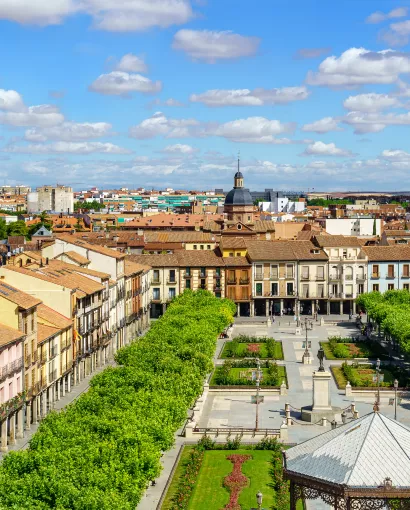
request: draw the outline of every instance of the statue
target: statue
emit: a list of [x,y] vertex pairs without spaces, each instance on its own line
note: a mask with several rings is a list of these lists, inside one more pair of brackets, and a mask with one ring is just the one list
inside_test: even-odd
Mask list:
[[319,358],[319,363],[320,363],[318,371],[320,372],[324,372],[325,370],[323,365],[324,355],[324,351],[322,347],[323,346],[321,346],[317,354],[318,360]]

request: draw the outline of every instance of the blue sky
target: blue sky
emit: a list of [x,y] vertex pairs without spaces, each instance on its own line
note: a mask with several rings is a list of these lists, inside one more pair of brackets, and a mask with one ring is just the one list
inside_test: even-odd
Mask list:
[[81,0],[2,0],[0,4],[0,31],[4,45],[0,75],[0,178],[6,184],[24,183],[34,186],[58,181],[82,190],[89,186],[110,187],[173,187],[177,189],[230,188],[239,150],[246,185],[252,188],[339,190],[408,190],[410,165],[410,2],[347,0],[343,2],[270,0]]

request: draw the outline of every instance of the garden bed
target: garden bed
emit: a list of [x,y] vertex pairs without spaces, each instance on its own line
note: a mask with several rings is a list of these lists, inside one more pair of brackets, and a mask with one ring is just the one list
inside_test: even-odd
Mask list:
[[[377,388],[377,383],[373,383],[373,378],[376,374],[375,365],[361,365],[355,366],[343,364],[342,366],[332,366],[331,371],[335,380],[336,384],[339,389],[344,389],[348,381],[351,383],[352,388],[369,389]],[[384,375],[384,380],[380,384],[380,389],[391,389],[396,378],[397,374],[392,367],[392,370],[382,367],[380,373]]]
[[[236,387],[251,388],[256,387],[256,376],[257,368],[255,363],[233,362],[227,362],[221,367],[216,367],[209,382],[210,388],[215,387]],[[275,363],[266,362],[261,364],[261,369],[262,375],[260,383],[260,388],[279,388],[284,380],[287,385],[287,379],[286,368]]]
[[383,359],[388,359],[388,354],[384,347],[377,343],[368,341],[351,342],[351,338],[330,337],[328,342],[320,342],[320,344],[323,348],[327,360],[338,360],[360,358],[369,358],[374,359],[378,358]]
[[[234,496],[233,491],[235,484],[231,484],[230,476],[234,475],[236,482],[240,476],[242,483],[237,498],[237,502],[243,510],[257,507],[255,495],[260,490],[263,494],[263,508],[275,508],[287,498],[287,509],[289,505],[289,491],[287,486],[280,486],[286,483],[282,481],[282,458],[279,444],[276,451],[255,449],[259,445],[245,445],[237,444],[235,449],[227,449],[227,445],[213,445],[210,450],[205,450],[200,461],[196,463],[193,478],[195,482],[186,488],[185,483],[186,474],[189,469],[190,455],[198,446],[185,446],[163,503],[161,509],[166,510],[182,509],[194,510],[225,509]],[[299,499],[297,510],[303,510],[303,503]],[[185,496],[183,502],[177,497],[182,494]]]
[[230,340],[232,341],[225,342],[222,350],[219,356],[220,359],[233,359],[249,357],[257,357],[261,359],[271,359],[282,360],[284,359],[282,346],[282,342],[274,340],[273,338],[266,338],[252,337],[243,335]]

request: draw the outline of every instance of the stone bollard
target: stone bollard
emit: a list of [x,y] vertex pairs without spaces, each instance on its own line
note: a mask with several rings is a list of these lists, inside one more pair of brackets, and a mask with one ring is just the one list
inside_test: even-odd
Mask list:
[[348,396],[352,396],[352,388],[350,382],[348,381],[345,388],[345,395]]
[[196,422],[188,422],[185,428],[185,437],[188,438],[193,438],[194,436],[193,430],[194,430],[196,424],[194,423]]
[[325,321],[323,317],[321,317],[320,320],[320,326],[324,326],[325,325]]
[[290,411],[290,404],[288,403],[286,403],[285,406],[286,424],[288,425],[292,425],[292,421]]
[[271,319],[267,319],[267,325],[269,328],[272,324],[272,323]]
[[355,420],[359,418],[359,413],[358,411],[354,411],[353,415],[353,419],[355,419]]
[[328,418],[324,417],[323,416],[321,425],[325,427],[326,425],[327,427],[327,419]]
[[285,381],[283,380],[281,385],[280,388],[280,395],[283,396],[287,395],[287,387]]
[[284,421],[280,428],[280,440],[285,441],[289,440],[288,439],[288,427],[286,423]]
[[356,410],[356,408],[355,403],[352,403],[351,406],[351,413],[354,414]]

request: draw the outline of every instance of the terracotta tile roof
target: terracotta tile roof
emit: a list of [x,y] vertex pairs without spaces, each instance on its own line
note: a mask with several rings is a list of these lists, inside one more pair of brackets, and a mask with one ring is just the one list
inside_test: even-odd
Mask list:
[[[34,307],[38,305],[43,302],[41,300],[18,289],[4,282],[0,281],[0,297],[3,297],[14,303],[23,309],[27,310]],[[7,269],[14,267],[12,266],[7,266]]]
[[134,274],[143,272],[146,266],[144,266],[135,262],[134,262],[127,257],[125,260],[125,265],[124,272],[125,276],[130,276]]
[[366,246],[362,248],[363,252],[368,256],[369,261],[410,261],[410,245],[397,245],[392,246]]
[[224,250],[231,249],[246,249],[246,242],[244,238],[242,237],[231,237],[227,238],[223,237],[220,243],[220,248]]
[[114,258],[119,259],[124,259],[125,255],[115,250],[110,249],[103,246],[98,246],[79,239],[74,236],[68,235],[61,235],[55,236],[59,239],[64,241],[70,244],[77,246]]
[[252,241],[248,242],[248,253],[250,258],[255,261],[270,260],[284,261],[301,260],[327,260],[328,258],[324,251],[318,248],[311,241],[278,241]]
[[[155,215],[144,217],[136,218],[133,220],[125,223],[121,226],[128,228],[139,228],[143,229],[158,228],[189,226],[203,226],[209,215],[201,214],[170,214],[160,213]],[[215,220],[223,220],[223,215],[212,215]]]
[[39,323],[37,325],[37,339],[38,343],[41,343],[53,336],[59,333],[62,329],[50,326]]
[[63,329],[67,328],[73,325],[73,321],[66,317],[49,307],[43,304],[40,304],[37,309],[37,316],[40,321],[44,320],[53,324],[55,327]]
[[10,327],[3,324],[0,324],[0,346],[3,346],[13,342],[25,336],[21,331],[15,329]]
[[396,236],[401,237],[410,237],[410,231],[406,230],[385,230],[384,233],[387,237],[392,237]]
[[147,264],[152,267],[156,268],[161,267],[224,267],[224,260],[220,257],[216,255],[214,251],[206,250],[202,251],[194,250],[181,250],[173,254],[143,255],[129,255],[129,258],[133,261],[142,264]]
[[212,243],[216,242],[216,237],[212,234],[208,232],[196,231],[166,232],[161,231],[157,231],[151,232],[148,231],[144,233],[145,241],[149,243],[156,243],[154,242],[163,243]]
[[123,231],[115,230],[109,233],[101,232],[86,232],[88,233],[80,232],[74,233],[73,236],[89,243],[109,247],[116,247],[119,245],[125,244],[130,247],[144,247],[144,236],[132,231]]
[[90,264],[90,260],[74,251],[67,251],[63,253],[69,258],[75,262],[76,262],[79,264]]
[[236,257],[226,257],[223,259],[226,267],[251,266],[251,265],[246,257],[238,256],[234,256]]
[[155,255],[146,254],[142,255],[129,255],[128,258],[132,261],[139,264],[149,265],[149,266],[158,268],[159,267],[178,267],[179,263],[176,254],[159,254]]
[[85,275],[94,276],[103,280],[110,278],[110,274],[91,269],[85,267],[81,267],[74,264],[70,264],[59,260],[54,259],[49,261],[49,266],[52,267],[62,269],[76,273]]
[[321,247],[360,247],[361,245],[357,237],[350,236],[334,235],[317,235],[315,237],[317,244]]

